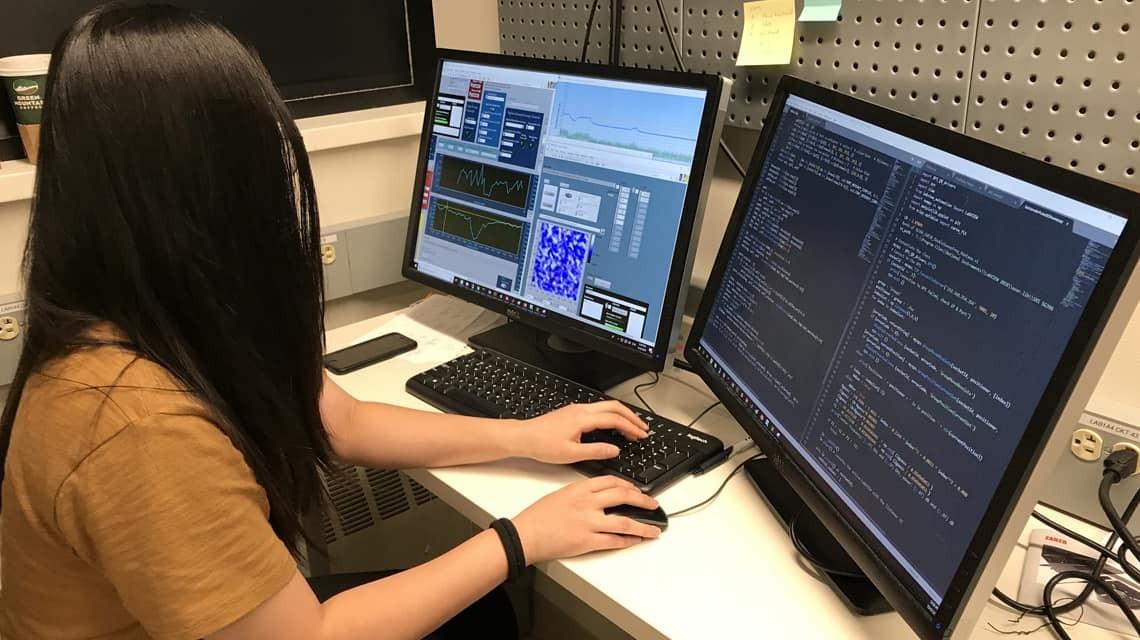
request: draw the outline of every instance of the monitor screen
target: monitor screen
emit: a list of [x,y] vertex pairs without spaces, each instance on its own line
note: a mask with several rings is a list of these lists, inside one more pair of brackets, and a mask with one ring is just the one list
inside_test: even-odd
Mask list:
[[[425,99],[434,67],[435,37],[431,3],[405,0],[287,0],[270,4],[256,0],[168,0],[171,4],[217,18],[243,41],[254,48],[297,118]],[[82,15],[103,4],[106,0],[38,0],[34,2],[6,2],[0,29],[0,56],[50,52],[58,38]],[[4,118],[0,116],[0,141],[5,136]],[[7,100],[0,100],[0,113],[6,110]]]
[[[869,546],[931,619],[938,619],[986,516],[998,505],[997,491],[1126,226],[1125,217],[963,157],[793,92],[769,114],[768,147],[755,159],[715,269],[689,346],[690,356],[735,405],[749,427],[794,464]],[[879,120],[907,118],[878,108]]]
[[[676,293],[690,243],[696,197],[717,97],[704,79],[694,86],[689,76],[665,76],[688,85],[550,70],[540,62],[501,57],[498,64],[443,59],[420,170],[422,200],[417,195],[405,274],[437,286],[448,285],[480,303],[509,308],[525,320],[550,331],[577,330],[573,338],[598,338],[613,350],[638,359],[663,360],[674,319]],[[623,70],[624,76],[656,78],[657,72]]]

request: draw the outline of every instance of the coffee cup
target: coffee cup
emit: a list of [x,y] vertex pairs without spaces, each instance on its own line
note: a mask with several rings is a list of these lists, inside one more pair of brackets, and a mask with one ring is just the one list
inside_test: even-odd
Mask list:
[[49,54],[34,54],[0,58],[0,80],[4,85],[14,110],[18,127],[28,159],[33,163],[37,161],[39,145],[39,132],[41,122],[44,92],[50,59]]

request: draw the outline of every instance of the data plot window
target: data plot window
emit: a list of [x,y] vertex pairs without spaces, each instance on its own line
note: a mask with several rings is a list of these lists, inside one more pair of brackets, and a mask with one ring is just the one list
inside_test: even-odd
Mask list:
[[495,255],[518,256],[520,252],[525,224],[524,222],[444,200],[436,200],[432,209],[431,228],[436,234],[457,240],[468,246],[486,251]]

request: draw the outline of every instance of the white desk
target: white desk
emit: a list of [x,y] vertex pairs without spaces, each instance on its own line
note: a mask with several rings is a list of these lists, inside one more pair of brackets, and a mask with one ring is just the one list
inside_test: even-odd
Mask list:
[[[731,638],[857,638],[874,640],[915,637],[896,613],[861,618],[849,611],[830,588],[801,563],[781,523],[771,512],[742,472],[713,503],[690,515],[674,518],[661,538],[627,550],[547,563],[537,568],[635,638],[687,640]],[[476,524],[485,526],[497,517],[512,517],[543,495],[582,477],[569,468],[520,459],[462,467],[410,471],[414,478]],[[430,367],[403,356],[335,379],[356,398],[430,410],[435,410],[404,392],[405,379]],[[686,423],[716,400],[696,376],[673,370],[654,388],[641,392],[659,414]],[[657,496],[667,512],[697,503],[711,494],[736,464],[753,453],[743,453],[706,475],[685,478]],[[1006,638],[985,626],[988,621],[1003,630],[1030,630],[1040,624],[1034,617],[1012,625],[1013,614],[997,605],[990,605],[973,636],[977,638]],[[744,437],[741,427],[719,406],[696,425],[730,444]],[[332,350],[352,344],[396,314],[390,314],[328,332],[327,349]],[[1020,547],[1012,556],[999,584],[1014,595],[1025,551]],[[1082,638],[1130,638],[1084,625],[1075,632]],[[633,401],[632,384],[649,379],[645,376],[612,390],[612,395]],[[1029,637],[1052,638],[1044,628]]]

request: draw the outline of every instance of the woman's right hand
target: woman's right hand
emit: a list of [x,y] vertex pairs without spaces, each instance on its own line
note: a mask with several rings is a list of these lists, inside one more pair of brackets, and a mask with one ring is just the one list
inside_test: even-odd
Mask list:
[[571,557],[599,550],[625,548],[647,539],[659,537],[660,531],[657,527],[640,523],[626,517],[604,514],[603,509],[623,504],[649,509],[657,509],[658,501],[638,490],[632,483],[613,476],[600,476],[571,484],[540,499],[513,519],[521,540],[527,563],[532,564],[554,559]]

